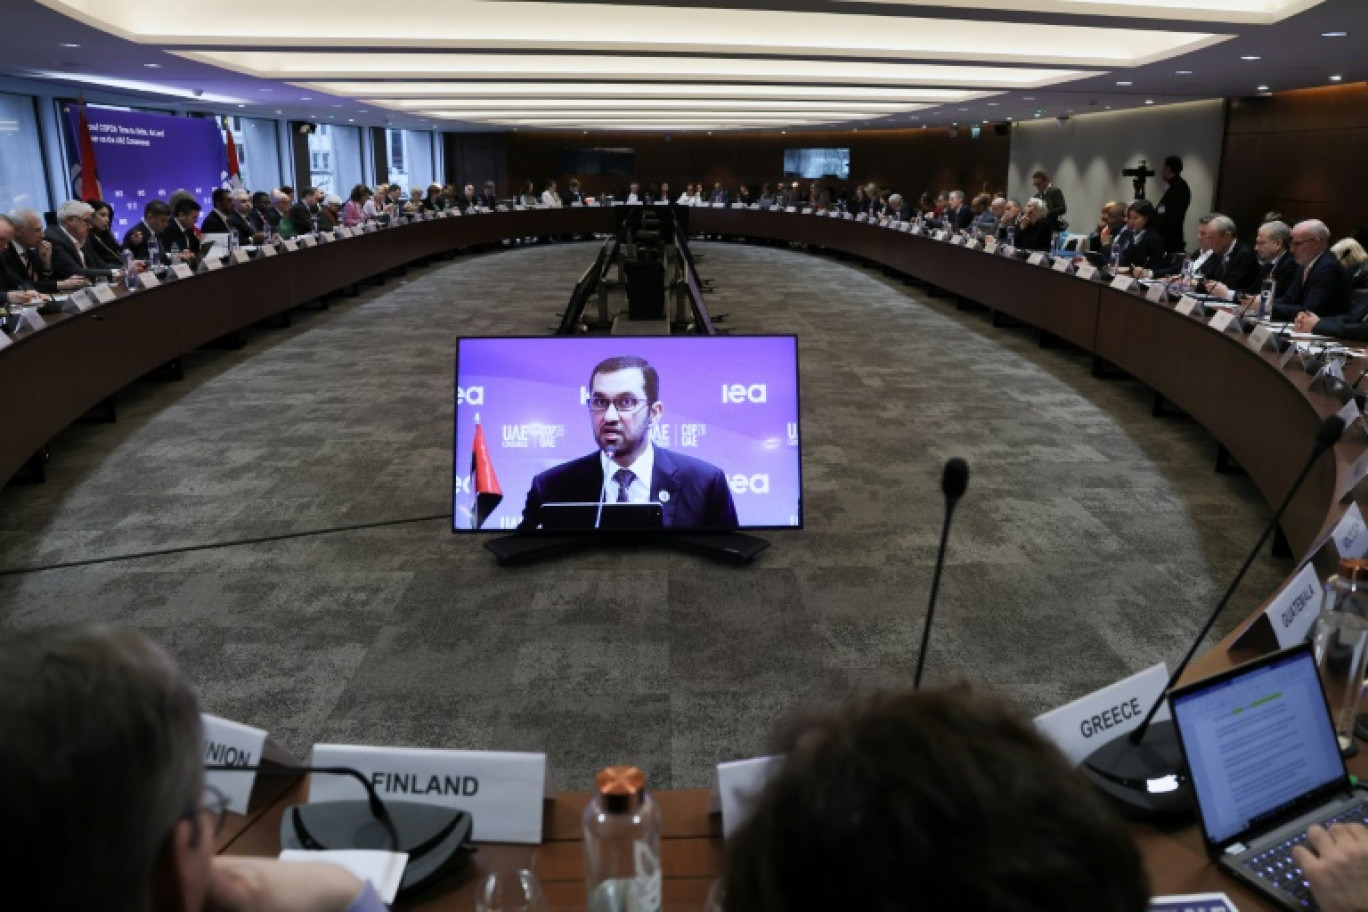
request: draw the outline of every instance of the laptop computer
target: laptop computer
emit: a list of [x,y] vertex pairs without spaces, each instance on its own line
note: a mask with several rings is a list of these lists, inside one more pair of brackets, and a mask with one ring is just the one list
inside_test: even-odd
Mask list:
[[1171,692],[1168,698],[1197,800],[1206,851],[1215,864],[1282,908],[1296,910],[1317,908],[1301,873],[1291,858],[1291,849],[1303,841],[1309,825],[1351,821],[1368,822],[1368,793],[1352,786],[1342,758],[1311,648],[1304,644],[1264,657]]

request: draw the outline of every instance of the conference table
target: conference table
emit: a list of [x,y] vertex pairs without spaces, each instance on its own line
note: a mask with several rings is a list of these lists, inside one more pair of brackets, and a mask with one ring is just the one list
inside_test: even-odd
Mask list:
[[[690,214],[692,232],[807,246],[883,267],[1042,331],[1092,354],[1098,364],[1138,379],[1200,423],[1245,470],[1270,506],[1282,501],[1305,462],[1320,422],[1342,409],[1338,398],[1311,389],[1312,376],[1295,365],[1284,368],[1275,352],[1253,350],[1243,335],[1220,331],[1162,301],[1027,262],[873,224],[815,214],[730,208],[695,208]],[[356,284],[459,249],[517,238],[611,233],[617,218],[612,209],[589,207],[488,213],[419,221],[238,264],[134,293],[121,292],[113,302],[45,318],[43,329],[18,333],[0,353],[0,428],[0,483],[6,482],[65,427],[125,386],[197,347]],[[468,873],[439,882],[427,894],[399,905],[405,909],[470,909],[476,874],[506,867],[530,867],[539,875],[554,910],[584,907],[579,818],[588,793],[565,792],[546,804],[542,846],[481,846]],[[723,858],[719,819],[708,813],[707,791],[655,792],[663,811],[666,908],[700,909]],[[1313,469],[1282,520],[1281,529],[1295,555],[1306,557],[1345,513],[1340,492],[1355,488],[1356,464],[1368,449],[1368,437],[1357,427]],[[1159,894],[1226,891],[1243,910],[1267,907],[1207,864],[1195,825],[1167,831],[1139,825],[1131,828]],[[257,786],[248,815],[231,815],[218,847],[232,854],[275,854],[282,808],[301,799],[303,784],[297,780]],[[1230,648],[1238,631],[1196,661],[1184,677],[1195,679],[1252,656],[1250,651]],[[1351,760],[1351,771],[1368,776],[1368,758]]]

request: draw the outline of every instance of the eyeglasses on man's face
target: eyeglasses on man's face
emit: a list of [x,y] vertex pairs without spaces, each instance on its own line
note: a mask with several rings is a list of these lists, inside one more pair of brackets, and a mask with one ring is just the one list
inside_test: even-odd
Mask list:
[[210,815],[212,819],[212,834],[215,838],[221,833],[229,802],[229,797],[213,785],[205,784],[203,794],[198,804],[185,812],[183,816],[189,819],[202,814]]
[[594,412],[606,412],[610,406],[614,407],[618,413],[626,415],[634,413],[641,408],[649,404],[649,400],[632,396],[625,395],[612,399],[602,396],[594,396],[589,399],[588,404],[589,409]]

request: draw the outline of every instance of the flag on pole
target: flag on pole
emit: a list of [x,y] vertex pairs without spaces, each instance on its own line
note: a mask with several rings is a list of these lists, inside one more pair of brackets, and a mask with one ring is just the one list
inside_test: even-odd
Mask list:
[[101,198],[95,149],[87,118],[85,105],[83,99],[79,104],[78,137],[81,174],[80,200],[92,200]]
[[471,466],[472,485],[475,495],[475,508],[473,518],[473,527],[479,529],[502,500],[503,496],[492,465],[482,427],[477,416]]
[[235,189],[240,189],[242,185],[240,174],[240,166],[230,121],[224,119],[223,128],[225,132],[227,153],[227,172],[230,184]]

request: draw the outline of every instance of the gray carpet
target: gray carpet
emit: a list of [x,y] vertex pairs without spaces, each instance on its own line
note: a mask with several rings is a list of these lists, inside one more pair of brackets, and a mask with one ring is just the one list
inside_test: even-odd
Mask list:
[[[459,334],[546,334],[595,248],[572,243],[493,252],[419,270],[324,311],[301,312],[292,328],[254,331],[245,350],[191,354],[183,383],[137,383],[124,393],[117,425],[72,427],[56,440],[49,483],[0,491],[0,570],[127,555],[91,565],[0,575],[0,629],[73,620],[138,625],[170,648],[199,686],[207,710],[264,727],[300,756],[316,741],[548,751],[558,787],[585,787],[604,763],[637,762],[657,787],[703,787],[715,762],[761,753],[781,716],[868,688],[910,685],[940,525],[939,472],[948,456],[968,459],[972,481],[957,515],[926,678],[933,684],[964,678],[999,690],[1035,714],[1160,660],[1176,661],[1269,513],[1248,480],[1212,473],[1215,445],[1191,420],[1150,418],[1148,392],[1134,382],[1093,380],[1081,352],[1039,349],[1032,329],[992,330],[981,312],[963,312],[868,269],[785,248],[699,243],[703,273],[719,287],[709,303],[738,332],[798,332],[801,349],[806,530],[767,533],[774,547],[744,569],[653,548],[590,551],[522,569],[497,568],[478,536],[453,536],[443,515],[449,508],[453,338]],[[1218,633],[1228,631],[1287,574],[1291,564],[1261,557]],[[409,518],[412,522],[251,543],[244,540]],[[203,549],[138,557],[138,553],[202,545]]]

